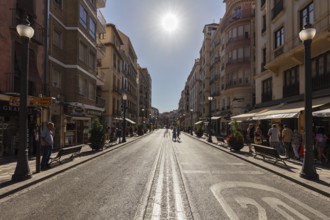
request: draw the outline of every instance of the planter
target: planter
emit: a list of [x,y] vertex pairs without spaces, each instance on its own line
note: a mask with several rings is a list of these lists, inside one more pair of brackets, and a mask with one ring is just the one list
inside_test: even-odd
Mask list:
[[229,147],[234,150],[236,151],[240,151],[243,147],[244,146],[243,139],[241,138],[235,138],[231,137],[228,142]]

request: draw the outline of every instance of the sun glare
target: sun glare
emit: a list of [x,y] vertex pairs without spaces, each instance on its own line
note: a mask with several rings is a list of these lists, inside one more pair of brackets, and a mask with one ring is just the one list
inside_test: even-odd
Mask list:
[[175,14],[171,13],[167,13],[167,14],[163,16],[162,21],[162,26],[164,30],[170,33],[176,30],[178,26],[178,18]]

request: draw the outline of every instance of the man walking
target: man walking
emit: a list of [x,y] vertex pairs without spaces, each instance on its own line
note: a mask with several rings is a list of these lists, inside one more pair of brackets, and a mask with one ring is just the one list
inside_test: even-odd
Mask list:
[[45,129],[44,128],[41,134],[41,141],[43,149],[43,154],[41,164],[41,169],[45,169],[50,168],[49,161],[52,152],[54,140],[55,131],[54,124],[55,123],[49,122],[48,121],[47,126]]

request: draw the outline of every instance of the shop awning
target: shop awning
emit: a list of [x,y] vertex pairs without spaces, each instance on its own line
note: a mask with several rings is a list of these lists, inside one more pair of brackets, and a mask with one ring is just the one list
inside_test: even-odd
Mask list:
[[203,123],[203,121],[199,121],[194,124],[197,125]]
[[314,117],[330,117],[330,108],[322,110],[319,111],[316,111],[312,113]]
[[[132,120],[128,118],[125,118],[126,121],[132,124],[136,124],[137,123]],[[116,120],[123,120],[123,118],[113,118]]]
[[213,116],[212,115],[211,120],[217,120],[221,118],[221,116]]
[[[262,113],[258,113],[252,118],[255,120],[271,119],[290,118],[298,118],[300,114],[304,109],[305,107],[304,108],[305,103],[303,101],[301,102],[289,103],[274,109],[272,109]],[[325,97],[323,98],[313,99],[312,102],[312,108],[316,108],[321,106],[330,102],[330,98],[329,97]]]
[[265,109],[258,108],[260,109],[255,109],[249,112],[242,114],[234,116],[231,117],[231,120],[242,121],[246,121],[253,120],[253,115],[254,117],[257,113],[261,113],[264,112],[268,110],[268,108],[263,108]]

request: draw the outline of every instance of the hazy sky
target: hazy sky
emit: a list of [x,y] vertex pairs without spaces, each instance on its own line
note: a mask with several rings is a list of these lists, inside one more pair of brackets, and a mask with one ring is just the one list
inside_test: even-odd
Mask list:
[[[199,53],[203,40],[203,28],[205,24],[214,23],[218,23],[225,10],[225,6],[222,0],[108,0],[105,8],[101,10],[107,22],[115,24],[117,28],[127,35],[130,39],[137,55],[140,66],[147,68],[152,79],[152,106],[159,109],[160,112],[170,111],[178,108],[179,100],[187,78],[191,71],[196,58],[199,58]],[[173,14],[169,21],[163,21],[164,17],[169,14]],[[169,27],[165,28],[163,23],[169,24]],[[176,23],[176,29],[172,30],[166,30],[174,27]]]

